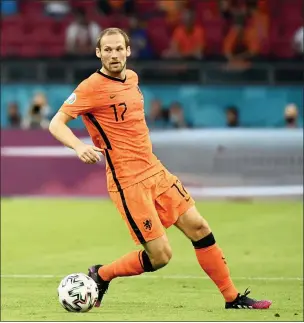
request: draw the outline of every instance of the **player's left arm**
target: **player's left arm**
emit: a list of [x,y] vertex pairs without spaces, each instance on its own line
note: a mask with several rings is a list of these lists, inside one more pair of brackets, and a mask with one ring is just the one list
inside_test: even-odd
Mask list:
[[102,149],[94,146],[85,144],[76,136],[74,134],[71,129],[66,124],[74,118],[70,116],[61,111],[59,111],[53,118],[49,126],[49,130],[54,137],[64,145],[75,150],[80,160],[81,160],[85,163],[89,164],[93,164],[101,160],[100,155],[99,157],[98,152],[102,152]]
[[49,126],[49,130],[54,137],[67,147],[74,149],[78,146],[82,144],[81,140],[76,137],[73,133],[72,131],[67,125],[72,119],[73,121],[73,117],[70,116],[64,113],[65,112],[58,111],[54,117],[52,119]]

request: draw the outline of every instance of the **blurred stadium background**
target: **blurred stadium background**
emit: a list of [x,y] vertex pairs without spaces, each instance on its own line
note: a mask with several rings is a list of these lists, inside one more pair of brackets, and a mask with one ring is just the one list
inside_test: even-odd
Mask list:
[[[236,321],[288,321],[303,320],[303,96],[304,74],[303,52],[304,0],[50,0],[1,0],[1,308],[1,319],[17,321],[69,321],[73,320],[98,321]],[[171,171],[178,175],[197,200],[197,207],[210,223],[220,244],[225,251],[234,280],[241,292],[250,285],[254,296],[275,300],[270,311],[224,312],[221,296],[199,268],[188,242],[174,229],[167,230],[174,256],[170,265],[153,275],[146,274],[137,279],[118,279],[113,282],[102,309],[76,316],[64,312],[57,301],[56,289],[62,277],[73,272],[85,272],[88,265],[98,262],[107,263],[133,249],[134,245],[117,211],[107,197],[104,161],[96,165],[83,165],[71,150],[61,146],[47,131],[50,119],[81,80],[100,68],[100,63],[94,55],[96,38],[100,30],[112,26],[121,27],[130,34],[133,55],[128,67],[139,73],[140,86],[145,98],[146,119],[150,129],[155,153]],[[70,123],[76,134],[85,141],[90,142],[81,120]]]
[[[303,47],[303,18],[304,2],[300,0],[189,0],[174,1],[126,0],[70,0],[62,1],[6,0],[1,2],[2,19],[1,32],[1,52],[2,58],[1,83],[2,170],[2,195],[105,196],[106,192],[103,167],[81,165],[68,150],[63,148],[45,131],[51,118],[80,81],[99,68],[100,63],[94,56],[97,35],[102,29],[112,26],[123,28],[131,35],[133,55],[128,66],[139,74],[141,89],[144,95],[147,121],[150,128],[156,153],[172,171],[177,173],[196,196],[278,195],[297,196],[302,194],[303,174],[303,84],[304,78]],[[81,137],[88,139],[80,119],[71,124]],[[25,179],[20,184],[20,175]],[[36,176],[31,176],[34,168]]]
[[[134,247],[116,211],[107,199],[104,163],[89,166],[81,163],[72,151],[61,146],[47,131],[49,121],[80,81],[99,68],[101,64],[94,55],[97,35],[102,29],[113,26],[120,27],[130,34],[133,54],[128,66],[139,74],[140,86],[145,98],[145,108],[155,153],[172,172],[176,173],[198,201],[198,207],[212,225],[230,261],[232,273],[241,289],[246,288],[253,276],[255,291],[262,297],[276,298],[275,309],[267,314],[235,314],[220,312],[222,305],[220,298],[210,282],[194,280],[202,274],[195,266],[194,258],[187,256],[188,244],[169,229],[169,236],[176,251],[172,265],[159,273],[175,280],[174,300],[170,291],[173,285],[167,279],[168,288],[159,295],[156,285],[149,295],[140,287],[135,288],[132,284],[141,284],[139,280],[124,281],[118,284],[107,301],[110,309],[87,316],[85,320],[236,320],[277,320],[303,320],[303,99],[304,69],[303,22],[304,0],[106,0],[1,0],[1,223],[1,275],[5,278],[1,285],[3,320],[72,320],[58,309],[55,289],[63,275],[76,271],[83,271],[102,254],[102,261],[108,262]],[[81,121],[77,120],[70,123],[76,134],[85,141],[90,141]],[[209,309],[202,318],[197,310],[201,293],[205,293],[203,310]],[[193,289],[187,295],[187,303],[179,290],[180,286]],[[201,286],[198,292],[182,274],[193,275],[194,286]],[[155,294],[160,305],[157,312],[147,305],[155,302]],[[265,198],[263,202],[245,203],[254,198]],[[136,302],[147,309],[138,313]],[[167,305],[168,299],[175,310],[169,311]],[[286,314],[278,318],[278,307]],[[132,301],[120,298],[127,293]],[[47,198],[38,201],[29,197]],[[217,199],[234,200],[226,203]],[[217,198],[214,203],[204,201]],[[64,198],[78,198],[72,201]]]

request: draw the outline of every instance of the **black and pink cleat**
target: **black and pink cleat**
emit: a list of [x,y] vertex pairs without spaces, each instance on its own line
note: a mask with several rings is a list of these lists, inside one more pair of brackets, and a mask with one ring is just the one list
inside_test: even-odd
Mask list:
[[272,305],[272,301],[268,300],[257,300],[247,297],[247,295],[251,292],[247,289],[246,289],[243,295],[239,294],[238,295],[236,299],[232,302],[226,302],[225,308],[228,309],[267,309]]
[[96,283],[99,291],[98,298],[97,302],[95,303],[95,307],[100,307],[101,303],[102,300],[104,295],[107,291],[109,286],[110,281],[105,281],[99,276],[98,271],[101,266],[102,268],[102,265],[94,265],[88,269],[88,276],[92,278]]

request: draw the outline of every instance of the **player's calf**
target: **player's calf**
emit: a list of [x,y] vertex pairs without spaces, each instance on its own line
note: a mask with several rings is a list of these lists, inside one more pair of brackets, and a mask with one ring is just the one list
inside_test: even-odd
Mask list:
[[96,282],[99,291],[98,300],[94,306],[99,307],[104,295],[107,291],[110,283],[114,278],[121,277],[134,276],[139,275],[145,272],[149,272],[154,271],[154,269],[145,250],[138,250],[129,253],[123,256],[109,264],[105,265],[95,265],[90,267],[88,275]]
[[191,241],[195,251],[197,259],[201,267],[217,286],[225,299],[227,303],[234,301],[238,295],[238,291],[235,287],[231,279],[229,269],[224,255],[219,246],[218,246],[206,220],[203,219],[196,208],[192,206],[185,214],[181,216],[175,224]]

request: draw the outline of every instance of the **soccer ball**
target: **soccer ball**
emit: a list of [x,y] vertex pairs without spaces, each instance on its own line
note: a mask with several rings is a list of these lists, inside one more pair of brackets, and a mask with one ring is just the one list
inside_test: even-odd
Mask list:
[[98,298],[98,289],[97,285],[92,278],[82,273],[76,273],[66,276],[60,283],[58,289],[58,295],[60,304],[69,312],[87,312],[93,308]]

